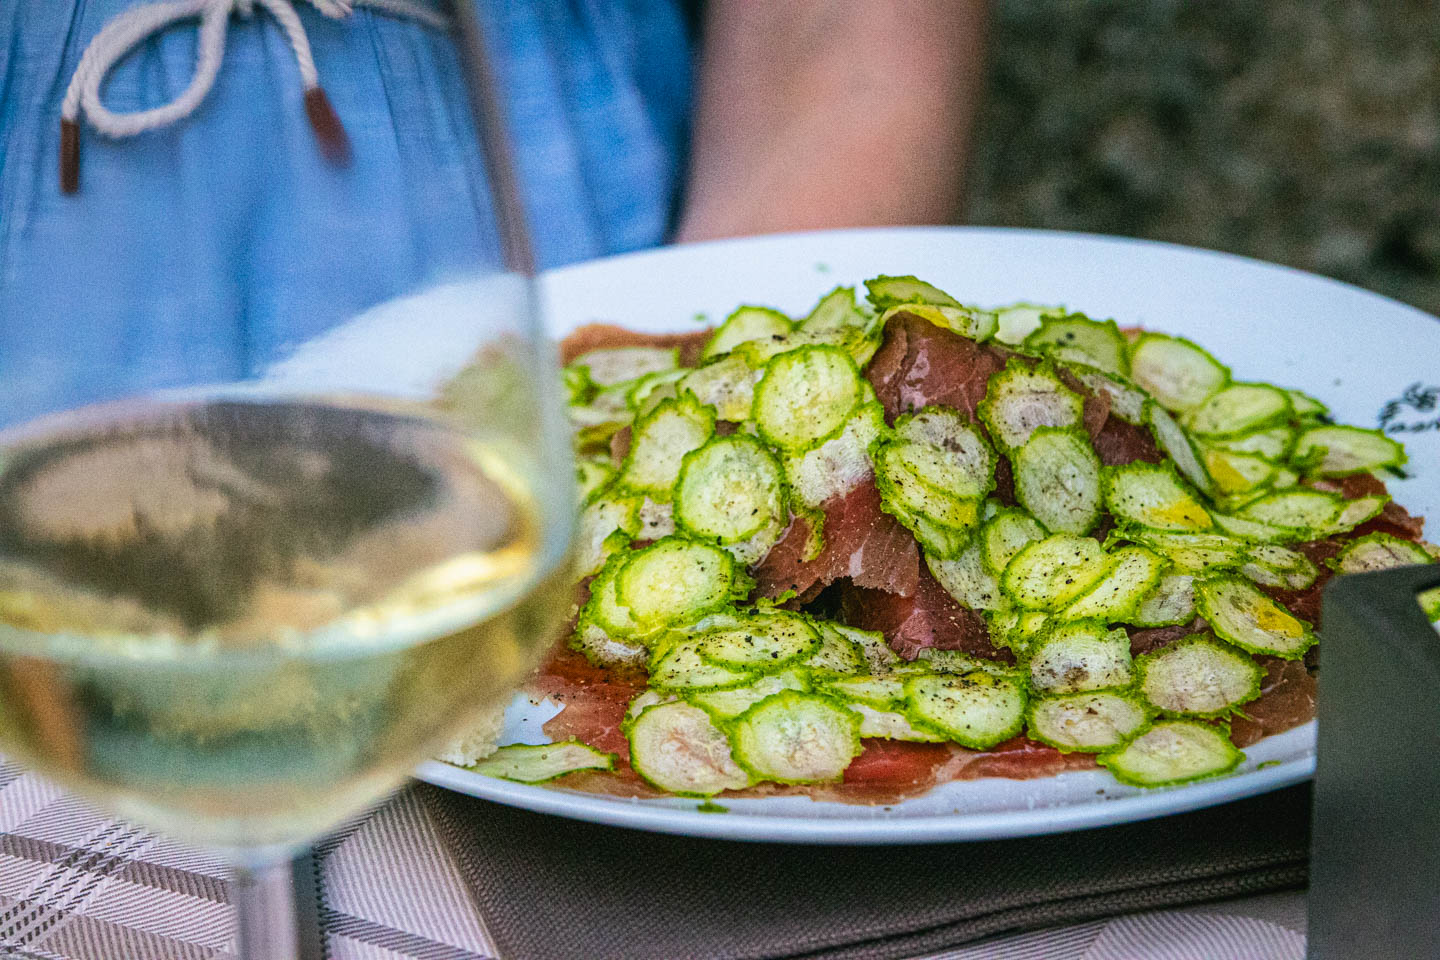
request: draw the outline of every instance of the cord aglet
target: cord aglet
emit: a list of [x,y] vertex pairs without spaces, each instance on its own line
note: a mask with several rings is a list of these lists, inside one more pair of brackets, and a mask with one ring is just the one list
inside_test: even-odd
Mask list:
[[77,121],[61,119],[61,128],[59,164],[60,190],[65,194],[73,194],[78,191],[79,181],[79,126]]
[[323,156],[333,164],[346,165],[350,158],[350,146],[347,134],[323,90],[317,86],[306,90],[304,97],[305,110]]

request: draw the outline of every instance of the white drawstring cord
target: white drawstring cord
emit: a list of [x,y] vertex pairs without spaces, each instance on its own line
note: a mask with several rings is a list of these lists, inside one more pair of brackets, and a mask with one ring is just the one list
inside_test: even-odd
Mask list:
[[[193,113],[212,88],[222,62],[230,14],[249,17],[257,3],[273,16],[285,32],[295,56],[304,91],[306,113],[326,158],[342,163],[349,157],[348,139],[321,87],[308,39],[292,0],[170,0],[140,5],[113,18],[98,32],[84,51],[61,104],[60,189],[69,194],[79,189],[79,120],[82,112],[92,127],[109,137],[122,138],[166,126]],[[112,112],[101,103],[100,88],[106,74],[137,45],[183,20],[200,19],[196,69],[190,84],[175,100],[162,106],[129,113]],[[447,16],[410,0],[307,0],[323,15],[338,20],[350,15],[354,6],[364,6],[440,29],[449,27]]]

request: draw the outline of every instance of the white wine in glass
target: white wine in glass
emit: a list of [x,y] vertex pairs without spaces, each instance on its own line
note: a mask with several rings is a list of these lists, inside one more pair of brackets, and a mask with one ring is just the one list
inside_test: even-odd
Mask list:
[[241,879],[235,888],[242,955],[255,960],[294,957],[294,922],[275,892],[289,857],[399,785],[414,766],[503,702],[550,647],[571,600],[568,560],[575,483],[554,355],[537,315],[533,267],[496,96],[490,87],[473,9],[456,3],[457,37],[485,168],[489,198],[475,210],[498,241],[502,260],[407,299],[384,304],[318,337],[244,382],[214,385],[183,370],[170,389],[127,395],[122,383],[105,401],[0,429],[0,752],[50,776],[114,814],[229,857]]

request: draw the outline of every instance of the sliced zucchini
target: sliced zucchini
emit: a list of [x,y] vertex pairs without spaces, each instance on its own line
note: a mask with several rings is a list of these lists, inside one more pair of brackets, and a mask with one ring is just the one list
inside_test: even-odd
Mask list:
[[1211,723],[1186,720],[1161,720],[1139,730],[1129,742],[1120,749],[1100,754],[1097,759],[1122,783],[1143,787],[1159,787],[1189,782],[1230,772],[1243,761],[1245,755],[1228,740],[1228,727]]
[[1313,397],[1301,391],[1294,389],[1285,389],[1290,400],[1294,416],[1301,421],[1307,420],[1322,419],[1328,416],[1329,412],[1325,404]]
[[1144,390],[1127,378],[1079,362],[1069,362],[1062,365],[1095,394],[1106,393],[1111,397],[1110,414],[1128,423],[1139,425],[1144,423],[1144,406],[1150,399]]
[[1113,320],[1095,321],[1082,314],[1068,314],[1061,317],[1044,318],[1039,328],[1025,338],[1024,347],[1028,350],[1065,360],[1083,363],[1113,375],[1126,376],[1129,371],[1127,354],[1129,345]]
[[756,386],[752,414],[761,437],[769,443],[788,451],[802,451],[840,431],[861,399],[861,379],[853,359],[842,349],[830,346],[805,346],[776,356],[767,362],[764,375]]
[[933,489],[956,499],[967,501],[980,501],[993,487],[993,458],[979,466],[959,465],[960,455],[934,444],[894,440],[886,443],[889,455],[894,457],[913,475]]
[[644,632],[635,620],[628,607],[619,600],[617,589],[617,582],[620,572],[633,556],[634,552],[621,550],[610,556],[590,583],[590,595],[580,612],[578,625],[593,623],[610,637],[622,638]]
[[1213,394],[1187,415],[1186,424],[1191,431],[1202,436],[1234,436],[1248,433],[1288,421],[1291,416],[1290,401],[1285,391],[1265,383],[1231,383]]
[[1202,635],[1193,634],[1168,646],[1141,656],[1135,660],[1138,688],[1146,700],[1168,716],[1187,716],[1206,718],[1227,715],[1240,705],[1259,697],[1264,671],[1252,658],[1240,650],[1208,639]]
[[1017,674],[1016,667],[995,660],[974,656],[959,650],[944,650],[933,648],[927,648],[920,651],[915,663],[924,665],[934,672],[948,674],[968,674],[977,670],[997,676],[1014,678]]
[[865,282],[867,298],[877,311],[883,312],[900,304],[918,303],[961,308],[960,302],[938,288],[913,276],[891,276],[881,275]]
[[987,440],[961,411],[941,405],[932,405],[914,413],[903,414],[895,419],[894,430],[898,439],[912,442],[932,451],[936,462],[932,464],[920,459],[909,464],[921,478],[957,496],[966,497],[984,496],[994,485],[995,454]]
[[1133,679],[1129,637],[1124,629],[1109,630],[1103,620],[1080,620],[1052,625],[1032,643],[1027,659],[1030,687],[1041,695],[1054,695],[1128,686]]
[[1082,422],[1083,398],[1065,386],[1048,364],[1034,367],[1013,357],[1003,369],[989,378],[985,397],[978,403],[978,413],[996,444],[1004,451],[1012,451],[1023,445],[1035,429],[1042,426],[1059,427],[1077,426]]
[[820,644],[805,660],[803,666],[816,675],[855,675],[867,673],[869,668],[864,653],[854,641],[829,621],[818,621],[814,623],[820,637]]
[[1009,605],[1001,591],[998,579],[984,566],[978,538],[973,538],[955,557],[947,559],[926,553],[925,558],[929,570],[947,593],[963,606],[973,610],[986,611],[998,610]]
[[1025,656],[1036,638],[1048,627],[1052,620],[1052,615],[1044,612],[1008,607],[997,611],[989,611],[985,613],[992,646],[1011,649],[1019,658]]
[[682,796],[711,796],[727,789],[740,789],[749,785],[751,779],[735,761],[729,740],[702,708],[681,701],[650,705],[623,726],[630,746],[630,762],[636,773],[656,788]]
[[653,650],[649,672],[649,683],[653,689],[670,692],[693,693],[738,688],[752,683],[757,677],[756,672],[723,666],[703,657],[704,637],[678,634],[669,636]]
[[786,783],[807,783],[839,780],[849,764],[861,751],[859,715],[831,697],[786,690],[760,701],[730,723],[730,731],[736,760],[757,779]]
[[1288,425],[1278,425],[1252,431],[1228,438],[1211,438],[1206,441],[1206,447],[1212,449],[1220,449],[1243,454],[1251,454],[1275,463],[1285,460],[1292,450],[1296,437],[1295,431]]
[[647,374],[635,380],[625,393],[626,403],[635,416],[639,417],[649,413],[661,400],[679,395],[674,385],[690,372],[690,368],[679,368]]
[[580,619],[568,645],[581,653],[592,663],[601,667],[625,666],[630,667],[644,666],[649,658],[651,650],[639,640],[612,636],[592,620]]
[[837,435],[801,453],[788,455],[784,459],[784,468],[792,496],[809,508],[818,508],[828,500],[845,495],[873,475],[868,451],[885,430],[883,407],[874,402],[863,404],[848,420]]
[[823,296],[809,314],[799,322],[798,329],[806,333],[822,335],[847,332],[866,325],[867,319],[860,311],[856,303],[855,288],[841,285]]
[[906,716],[915,726],[936,731],[970,749],[984,750],[1015,736],[1023,730],[1026,695],[1022,685],[1013,678],[979,671],[963,675],[916,675],[905,680]]
[[1208,530],[1214,525],[1209,513],[1201,502],[1179,478],[1170,464],[1151,464],[1138,462],[1103,469],[1101,481],[1104,501],[1108,510],[1118,521],[1156,530],[1191,532]]
[[1029,737],[1065,752],[1101,752],[1118,746],[1150,719],[1150,711],[1135,697],[1110,691],[1086,692],[1032,699],[1026,717]]
[[750,418],[755,388],[764,370],[751,365],[743,355],[731,353],[688,372],[676,385],[679,393],[714,409],[717,419],[732,422],[740,422]]
[[589,457],[587,458],[578,458],[576,462],[577,497],[580,503],[587,503],[596,492],[605,488],[616,474],[616,470],[608,458]]
[[1159,404],[1152,400],[1145,407],[1144,416],[1158,447],[1173,463],[1180,474],[1201,492],[1212,496],[1216,490],[1216,484],[1191,437],[1177,421]]
[[687,698],[690,702],[702,707],[713,717],[720,720],[730,720],[745,712],[751,706],[782,690],[810,691],[809,678],[804,670],[791,669],[763,675],[743,686],[688,694]]
[[567,773],[583,770],[614,770],[616,755],[599,751],[575,739],[555,743],[536,745],[519,744],[500,747],[491,755],[471,765],[468,769],[484,775],[524,783],[538,783],[552,780]]
[[1064,315],[1065,311],[1062,306],[1048,306],[1022,302],[994,309],[998,320],[997,339],[1004,343],[1017,346],[1023,343],[1029,335],[1040,327],[1046,318]]
[[1298,659],[1316,640],[1308,624],[1294,616],[1246,580],[1226,575],[1216,575],[1197,580],[1195,586],[1198,612],[1209,622],[1216,635],[1249,653],[1268,654],[1287,659]]
[[616,600],[627,609],[637,625],[643,629],[692,620],[724,606],[747,591],[746,577],[729,554],[719,548],[678,537],[666,537],[630,555],[614,580]]
[[1198,407],[1210,396],[1222,388],[1230,379],[1230,371],[1201,348],[1186,339],[1154,333],[1144,333],[1133,343],[1130,354],[1130,377],[1169,410],[1182,413]]
[[1327,425],[1309,428],[1299,434],[1290,461],[1309,476],[1339,477],[1386,467],[1399,467],[1406,463],[1407,459],[1403,445],[1379,431],[1339,425]]
[[1310,539],[1335,523],[1346,504],[1339,495],[1323,491],[1307,489],[1295,489],[1270,493],[1249,503],[1237,513],[1240,518],[1291,531],[1300,539]]
[[639,513],[639,529],[635,536],[637,540],[656,540],[673,535],[675,531],[673,504],[669,503],[658,503],[648,497],[643,497],[641,503]]
[[903,712],[891,710],[879,710],[864,703],[855,702],[845,704],[862,718],[858,734],[863,738],[879,738],[912,742],[945,742],[949,737],[940,733],[915,727]]
[[1282,527],[1238,515],[1216,511],[1211,515],[1218,528],[1231,538],[1244,542],[1259,543],[1277,543],[1296,542],[1307,538],[1306,531],[1298,530],[1294,528]]
[[1060,612],[1059,618],[1073,620],[1094,618],[1111,623],[1123,621],[1130,622],[1141,602],[1155,591],[1168,563],[1158,555],[1142,546],[1128,546],[1120,548],[1111,554],[1101,578],[1083,594],[1073,601]]
[[1057,534],[1026,546],[1010,563],[1001,579],[1003,593],[1020,608],[1053,612],[1062,609],[1100,580],[1106,570],[1107,559],[1099,543],[1091,538]]
[[1021,447],[1011,453],[1016,499],[1051,533],[1087,534],[1099,519],[1101,500],[1100,477],[1101,464],[1084,431],[1078,428],[1037,427]]
[[822,691],[848,703],[864,704],[883,711],[892,710],[905,699],[904,676],[900,675],[868,676],[839,677],[822,681],[820,685]]
[[784,523],[783,476],[780,464],[765,446],[752,436],[738,433],[711,439],[705,445],[685,454],[675,488],[675,520],[677,527],[695,538],[721,545],[737,543],[778,522]]
[[1308,588],[1318,576],[1318,568],[1305,554],[1279,545],[1269,544],[1256,544],[1250,548],[1248,561],[1240,567],[1240,573],[1259,585],[1280,589],[1297,590]]
[[602,495],[587,505],[580,513],[576,530],[574,569],[579,578],[598,572],[608,556],[625,546],[640,530],[640,511],[643,498],[634,496],[612,496]]
[[864,657],[869,670],[872,674],[883,675],[889,672],[904,661],[889,647],[882,633],[878,631],[869,631],[830,621],[829,626],[855,643]]
[[790,666],[806,659],[818,649],[821,642],[819,632],[802,615],[779,610],[745,616],[740,623],[723,627],[702,635],[699,650],[701,657],[708,662],[732,669],[766,672]]
[[1228,497],[1250,493],[1272,485],[1279,468],[1272,462],[1257,454],[1241,452],[1202,444],[1199,449],[1207,475],[1213,479],[1214,485],[1213,493],[1223,497]]
[[596,349],[578,356],[568,365],[567,370],[582,371],[588,382],[599,387],[611,386],[632,381],[647,374],[674,369],[679,365],[679,348],[632,346],[626,347]]
[[1434,562],[1433,558],[1418,544],[1381,532],[1375,532],[1348,542],[1332,562],[1335,569],[1342,573],[1352,573],[1376,571],[1402,566],[1428,564]]
[[664,401],[635,426],[630,449],[621,467],[618,482],[628,491],[647,494],[660,503],[669,501],[685,455],[703,445],[714,432],[715,417],[713,411],[689,397]]
[[950,330],[969,339],[982,342],[993,337],[998,326],[998,319],[993,312],[981,310],[971,307],[910,303],[899,305],[886,309],[879,320],[882,327],[898,314],[906,314],[924,319],[938,327]]
[[742,305],[729,315],[707,342],[701,353],[702,360],[713,358],[729,352],[740,344],[751,340],[790,335],[795,325],[787,315],[772,308],[749,305]]
[[1135,529],[1126,532],[1125,537],[1139,542],[1165,557],[1180,573],[1197,574],[1238,567],[1243,563],[1249,545],[1244,541],[1219,533],[1190,533]]
[[1386,495],[1372,495],[1345,501],[1335,519],[1320,531],[1321,536],[1332,536],[1347,532],[1379,515],[1390,498]]
[[1154,590],[1139,603],[1127,622],[1139,627],[1155,627],[1188,623],[1194,618],[1196,609],[1193,586],[1194,573],[1167,573],[1162,575]]
[[1047,532],[1035,519],[1019,508],[1003,508],[986,520],[978,535],[982,561],[987,572],[996,577],[1001,575],[1015,556],[1031,543],[1045,538]]

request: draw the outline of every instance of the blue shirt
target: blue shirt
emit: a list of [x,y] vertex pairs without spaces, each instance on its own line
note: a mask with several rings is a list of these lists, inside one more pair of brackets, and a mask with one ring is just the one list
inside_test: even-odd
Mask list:
[[[278,24],[258,7],[252,19],[232,18],[223,63],[214,89],[195,113],[164,129],[113,142],[81,125],[80,193],[62,196],[57,179],[60,102],[86,44],[129,0],[0,0],[0,423],[137,389],[242,378],[347,316],[498,255],[485,179],[456,52],[447,33],[362,8],[341,22],[296,3],[312,45],[320,81],[351,139],[352,163],[342,169],[323,160],[307,123],[295,58]],[[480,13],[504,91],[538,262],[546,267],[660,243],[669,224],[682,170],[689,108],[690,56],[680,0],[493,0]],[[112,71],[101,93],[110,110],[129,111],[168,103],[190,83],[198,35],[191,22],[146,42]]]

